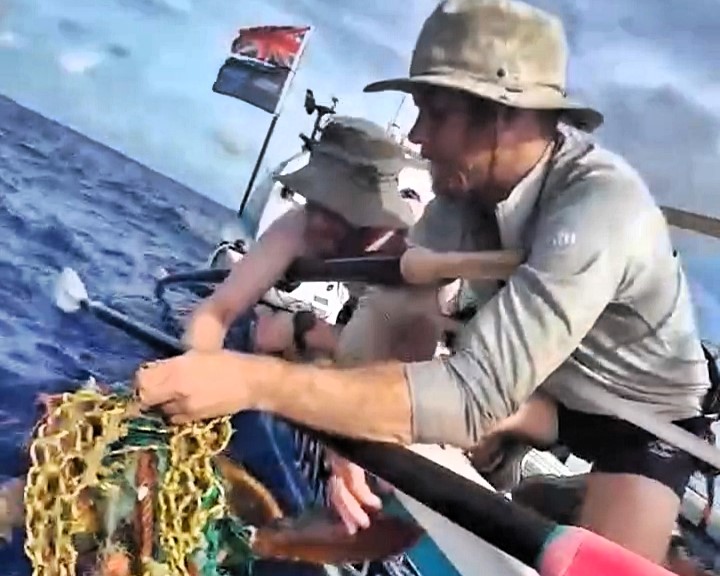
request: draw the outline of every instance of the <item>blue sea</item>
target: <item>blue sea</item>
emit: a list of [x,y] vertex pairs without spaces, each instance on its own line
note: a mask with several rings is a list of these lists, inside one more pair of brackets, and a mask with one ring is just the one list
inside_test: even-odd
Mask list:
[[[89,316],[64,314],[55,306],[52,292],[57,273],[65,266],[73,267],[85,281],[92,297],[111,304],[159,327],[164,318],[152,295],[155,274],[160,267],[171,270],[200,266],[218,240],[219,224],[233,219],[233,212],[123,156],[6,99],[0,99],[0,275],[0,474],[6,477],[16,472],[21,445],[36,417],[34,402],[40,392],[65,390],[70,382],[94,376],[113,382],[127,379],[141,360],[154,356],[151,350]],[[18,538],[9,549],[0,549],[2,576],[30,573]]]
[[[64,266],[74,267],[84,279],[92,296],[159,327],[163,325],[163,312],[151,294],[158,269],[178,270],[201,266],[219,237],[220,226],[234,219],[232,211],[110,149],[22,107],[8,99],[0,98],[0,222],[3,232],[0,241],[0,473],[0,480],[17,473],[21,446],[36,418],[34,402],[40,392],[59,391],[90,375],[109,382],[127,379],[141,361],[154,353],[122,333],[82,314],[66,315],[55,306],[52,293],[56,276]],[[718,334],[715,300],[719,261],[704,251],[687,263],[703,316],[703,329],[710,338]],[[3,576],[29,574],[29,566],[23,555],[19,537],[10,547],[0,549]]]

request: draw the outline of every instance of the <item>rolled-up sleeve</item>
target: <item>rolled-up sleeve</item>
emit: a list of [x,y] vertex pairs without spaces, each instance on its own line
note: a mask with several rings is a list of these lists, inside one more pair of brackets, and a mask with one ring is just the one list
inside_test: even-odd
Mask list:
[[426,362],[406,364],[405,371],[412,401],[414,440],[423,443],[447,443],[459,446],[471,446],[477,443],[489,423],[512,414],[575,350],[617,292],[627,261],[627,244],[633,242],[633,218],[643,218],[640,214],[628,215],[628,201],[623,200],[623,183],[585,182],[576,190],[564,192],[564,205],[557,199],[545,207],[538,221],[528,260],[516,270],[507,283],[487,305],[483,306],[459,334],[455,354]]

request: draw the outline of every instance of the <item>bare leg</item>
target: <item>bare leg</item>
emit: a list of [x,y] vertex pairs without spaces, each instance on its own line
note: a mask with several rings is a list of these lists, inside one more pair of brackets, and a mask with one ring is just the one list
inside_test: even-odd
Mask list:
[[[586,497],[589,474],[562,477],[556,476],[534,476],[523,480],[512,492],[512,498],[514,502],[533,509],[545,516],[559,523],[569,525],[578,525],[581,521],[581,517],[584,501]],[[688,557],[682,542],[676,544],[671,543],[665,553],[664,567],[681,576],[710,576],[692,558]]]
[[610,474],[597,472],[589,474],[586,495],[580,514],[580,525],[599,534],[656,563],[661,563],[665,559],[671,536],[680,508],[680,499],[670,488],[654,480],[632,474]]

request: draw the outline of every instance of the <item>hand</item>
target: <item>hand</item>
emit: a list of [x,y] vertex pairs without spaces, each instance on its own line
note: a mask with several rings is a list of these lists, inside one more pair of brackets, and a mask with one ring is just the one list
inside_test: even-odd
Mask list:
[[255,325],[254,342],[254,351],[268,354],[273,353],[286,351],[294,346],[293,333],[293,314],[288,312],[278,312],[271,314],[266,314],[258,315]]
[[379,511],[382,507],[382,502],[378,496],[372,492],[366,480],[366,475],[364,470],[355,464],[332,453],[328,453],[328,462],[333,472],[329,480],[328,491],[330,504],[340,517],[350,534],[354,534],[360,528],[368,528],[370,524],[370,518],[368,511]]
[[273,358],[242,354],[227,350],[215,352],[190,351],[180,356],[143,365],[135,372],[134,383],[143,409],[157,407],[168,415],[175,424],[227,415],[254,408],[255,396],[254,392],[278,377],[273,367],[277,365]]

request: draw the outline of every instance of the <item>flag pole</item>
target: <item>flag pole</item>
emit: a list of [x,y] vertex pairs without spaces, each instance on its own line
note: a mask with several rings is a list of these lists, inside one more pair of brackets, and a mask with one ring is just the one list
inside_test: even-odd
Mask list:
[[306,31],[293,63],[291,70],[283,87],[278,103],[274,112],[253,169],[237,213],[238,219],[242,214],[252,192],[253,187],[263,161],[283,107],[285,99],[298,68],[309,38],[313,30],[313,26],[309,26]]
[[394,116],[388,124],[387,128],[387,132],[390,133],[392,128],[395,127],[399,128],[399,125],[397,123],[398,119],[406,100],[407,95],[402,95],[400,102],[397,108]]

